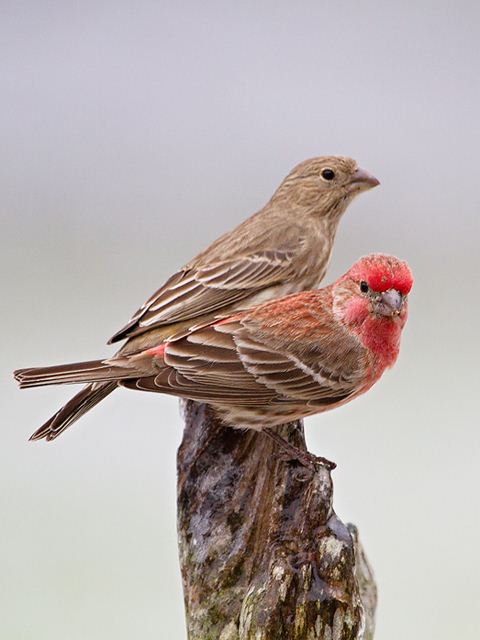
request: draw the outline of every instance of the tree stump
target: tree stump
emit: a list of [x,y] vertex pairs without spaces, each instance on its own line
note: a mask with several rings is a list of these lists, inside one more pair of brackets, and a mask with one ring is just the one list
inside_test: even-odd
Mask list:
[[[332,508],[333,487],[330,473],[322,466],[315,473],[294,461],[285,461],[275,443],[261,433],[226,428],[217,421],[207,405],[187,401],[184,405],[185,427],[183,440],[178,452],[178,526],[179,548],[189,640],[369,640],[373,638],[376,590],[373,576],[353,525],[341,523]],[[297,446],[306,449],[302,422],[281,426],[278,433]]]

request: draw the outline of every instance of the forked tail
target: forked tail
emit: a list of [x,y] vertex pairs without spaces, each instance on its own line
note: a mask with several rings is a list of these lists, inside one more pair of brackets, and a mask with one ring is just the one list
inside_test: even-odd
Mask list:
[[69,364],[38,368],[19,369],[13,373],[21,388],[27,388],[47,385],[62,384],[89,383],[70,400],[53,416],[31,436],[31,440],[45,439],[50,440],[54,439],[70,426],[79,418],[101,401],[117,387],[117,381],[134,375],[131,367],[112,364],[108,361],[97,360],[88,362]]

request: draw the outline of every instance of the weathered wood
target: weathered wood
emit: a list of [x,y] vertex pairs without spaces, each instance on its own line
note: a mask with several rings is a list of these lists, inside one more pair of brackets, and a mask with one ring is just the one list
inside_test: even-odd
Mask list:
[[[188,401],[184,406],[185,420],[184,438],[178,453],[178,528],[180,557],[189,640],[368,640],[373,638],[376,589],[372,573],[358,539],[356,527],[342,523],[332,509],[333,486],[330,473],[322,466],[315,473],[292,461],[282,461],[276,444],[262,434],[229,429],[218,423],[207,406]],[[306,449],[302,422],[282,426],[279,433],[297,446]]]

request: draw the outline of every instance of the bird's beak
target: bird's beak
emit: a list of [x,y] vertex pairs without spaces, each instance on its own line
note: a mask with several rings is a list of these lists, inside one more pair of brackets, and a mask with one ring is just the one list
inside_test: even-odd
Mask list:
[[380,181],[374,176],[370,173],[364,169],[358,168],[353,175],[350,183],[352,187],[356,190],[365,190],[373,188],[379,185]]
[[388,317],[397,316],[400,314],[404,301],[404,297],[397,289],[390,289],[385,292],[381,293],[379,298],[375,305],[375,312],[380,315]]

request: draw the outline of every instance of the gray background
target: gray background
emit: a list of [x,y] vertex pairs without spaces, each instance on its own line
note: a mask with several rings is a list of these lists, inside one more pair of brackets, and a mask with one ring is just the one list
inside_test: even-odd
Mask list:
[[479,16],[478,2],[203,2],[5,2],[0,3],[1,172],[2,402],[0,573],[0,637],[10,640],[79,640],[185,638],[175,530],[175,454],[182,427],[175,398],[123,391],[116,393],[52,445],[27,443],[27,436],[69,396],[70,387],[18,392],[9,375],[15,367],[93,358],[114,352],[103,343],[166,277],[205,245],[259,208],[294,164],[307,157],[330,153],[351,155],[380,178],[383,186],[358,198],[341,223],[328,281],[345,271],[358,256],[373,251],[392,252],[409,261],[416,279],[399,363],[368,395],[337,411],[306,420],[310,449],[337,461],[335,508],[342,518],[357,523],[376,573],[380,591],[377,639],[472,639],[478,637],[479,432],[478,427],[478,282]]

